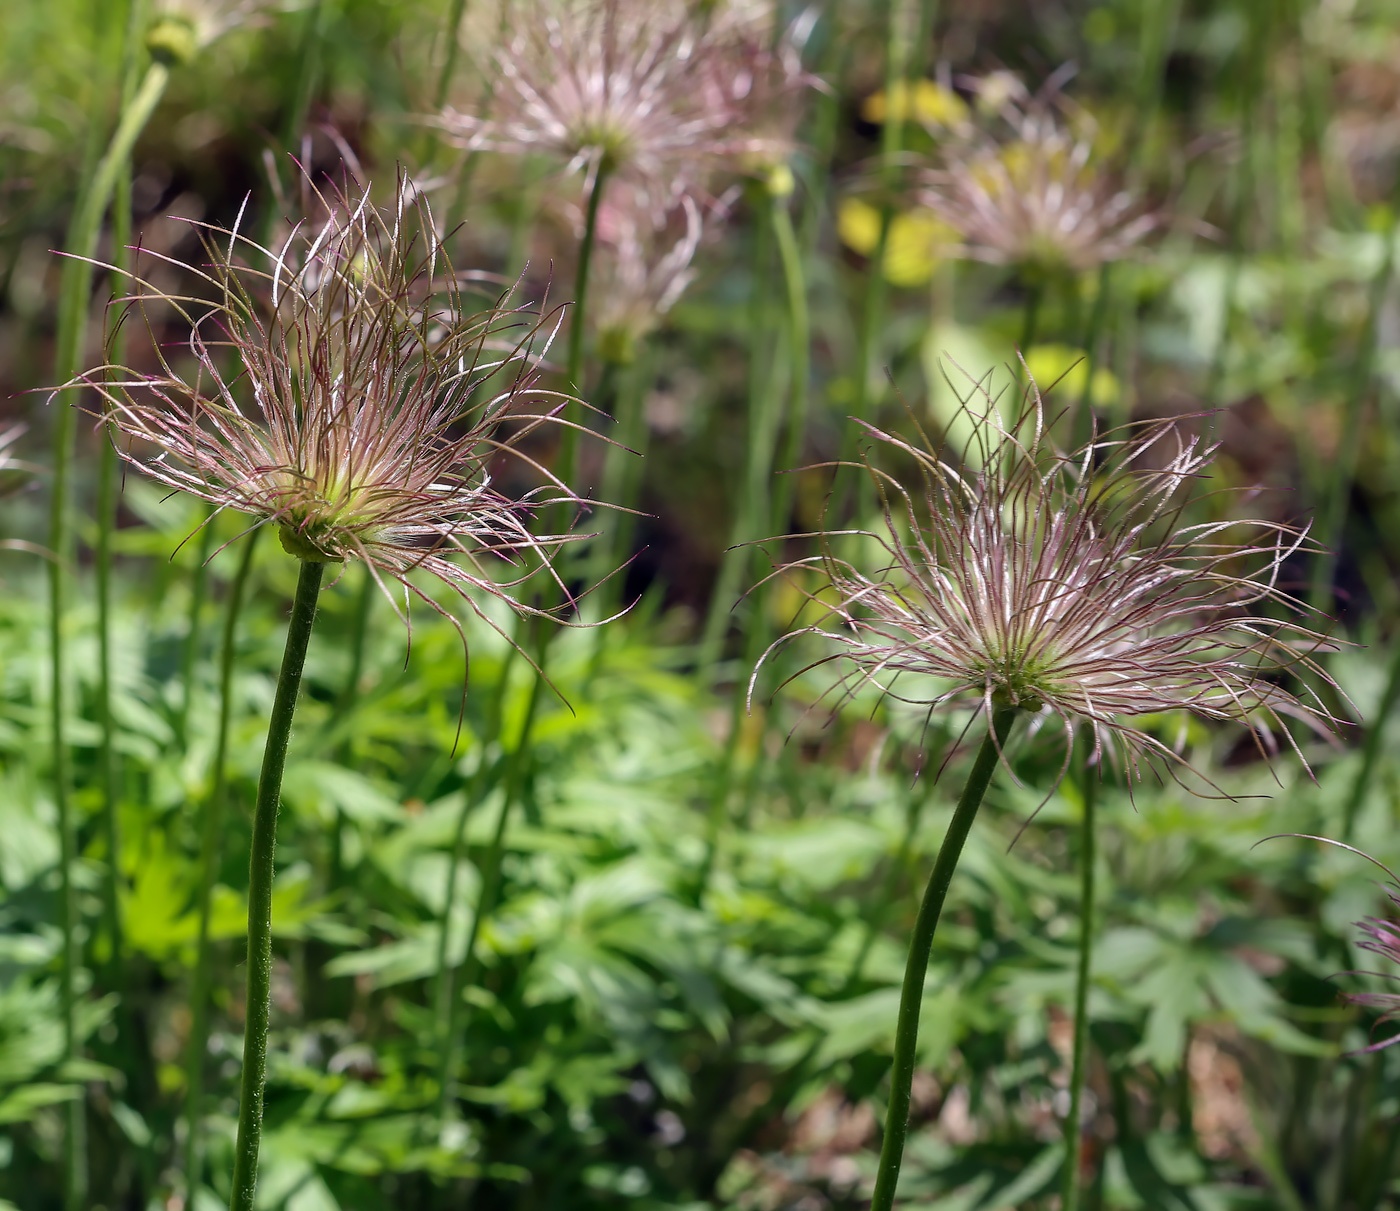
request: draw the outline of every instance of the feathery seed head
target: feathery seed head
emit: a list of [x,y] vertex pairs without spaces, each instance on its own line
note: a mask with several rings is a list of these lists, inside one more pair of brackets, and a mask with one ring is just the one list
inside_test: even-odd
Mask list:
[[704,177],[718,162],[777,151],[783,140],[758,133],[755,125],[777,99],[803,81],[796,55],[790,48],[770,53],[759,39],[760,24],[746,6],[636,0],[547,0],[529,5],[528,14],[504,8],[502,26],[516,29],[494,52],[486,71],[492,79],[491,118],[478,117],[449,108],[440,117],[445,130],[463,147],[525,154],[542,152],[566,163],[568,171],[609,172],[643,185],[655,205],[664,209],[680,194],[702,192]]
[[[539,469],[519,446],[530,433],[557,416],[564,398],[536,387],[538,367],[552,334],[530,307],[497,305],[474,311],[465,292],[479,275],[454,273],[423,195],[401,176],[393,208],[379,211],[365,191],[315,195],[325,218],[298,225],[279,250],[265,249],[240,232],[201,225],[209,264],[201,268],[162,259],[195,277],[203,289],[193,297],[160,292],[138,277],[127,306],[149,318],[153,303],[173,307],[188,325],[192,373],[172,364],[151,333],[159,368],[154,374],[104,366],[84,378],[106,398],[106,418],[126,439],[156,447],[155,458],[130,449],[122,455],[162,484],[277,526],[284,548],[304,561],[365,560],[382,586],[391,577],[410,595],[439,608],[409,577],[416,568],[434,575],[477,608],[473,593],[494,595],[521,611],[534,612],[511,594],[573,534],[533,536],[527,522],[544,505],[578,498]],[[496,486],[503,464],[511,456],[540,485],[512,498]],[[502,558],[517,566],[503,580],[495,574]]]
[[[879,551],[879,566],[864,568],[834,552],[831,533],[822,535],[822,554],[779,568],[822,614],[817,622],[788,636],[816,634],[837,646],[819,665],[838,661],[845,670],[833,689],[843,702],[866,686],[927,713],[964,702],[986,713],[1003,704],[1030,712],[1037,727],[1059,721],[1068,748],[1076,724],[1091,726],[1097,750],[1119,762],[1131,780],[1141,779],[1143,758],[1160,757],[1173,769],[1187,767],[1181,755],[1133,718],[1184,710],[1206,719],[1236,721],[1252,731],[1264,755],[1277,753],[1280,739],[1297,748],[1281,717],[1290,716],[1325,734],[1336,721],[1315,695],[1302,700],[1267,677],[1283,669],[1329,679],[1310,657],[1326,640],[1292,621],[1250,614],[1250,607],[1268,603],[1277,612],[1297,614],[1304,608],[1276,587],[1280,566],[1306,537],[1270,522],[1181,524],[1182,497],[1207,471],[1215,451],[1168,421],[1099,436],[1075,452],[1058,451],[1049,435],[1039,394],[1012,421],[1004,423],[988,393],[964,401],[964,419],[972,435],[960,458],[865,425],[870,440],[917,468],[917,484],[904,484],[862,457],[885,502],[882,532],[863,535]],[[1240,546],[1231,536],[1236,523],[1265,531],[1265,541]]]
[[[1358,944],[1360,948],[1381,957],[1390,963],[1400,965],[1400,922],[1387,918],[1369,917],[1356,924],[1364,937]],[[1345,1001],[1381,1011],[1375,1025],[1400,1021],[1400,993],[1390,992],[1343,993]],[[1364,1049],[1368,1051],[1382,1050],[1400,1042],[1400,1034],[1395,1034]],[[1387,887],[1387,894],[1393,908],[1400,910],[1400,891]],[[1400,978],[1400,972],[1393,971],[1376,974],[1392,980]]]
[[996,108],[1009,133],[998,140],[985,131],[967,142],[954,141],[944,147],[941,166],[926,173],[920,200],[961,236],[960,255],[970,259],[1015,266],[1030,274],[1077,272],[1125,258],[1162,222],[1159,215],[1147,211],[1141,200],[1100,171],[1094,160],[1092,120],[1076,110],[1077,131],[1055,112],[1054,103],[1066,104],[1051,88],[1029,100],[997,80]]

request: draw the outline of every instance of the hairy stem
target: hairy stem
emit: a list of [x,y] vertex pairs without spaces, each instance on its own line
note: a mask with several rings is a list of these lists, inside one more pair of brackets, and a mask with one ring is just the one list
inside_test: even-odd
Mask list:
[[185,1166],[187,1205],[191,1207],[200,1181],[202,1162],[201,1110],[204,1064],[208,1047],[208,1016],[212,953],[209,935],[213,888],[217,879],[227,793],[227,752],[232,713],[232,683],[238,621],[260,531],[256,528],[246,537],[225,607],[219,659],[219,702],[215,750],[211,767],[213,782],[204,810],[200,855],[199,916],[196,957],[190,996],[191,1023],[187,1062]]
[[889,1211],[893,1205],[906,1137],[924,984],[934,935],[946,895],[966,840],[995,769],[1016,713],[1016,708],[998,707],[995,711],[939,851],[915,923],[902,987],[897,1022],[890,1095],[871,1211]]
[[250,857],[245,1029],[239,1112],[230,1211],[253,1211],[264,1101],[272,966],[272,939],[271,926],[276,822],[288,744],[325,564],[302,560],[271,716],[255,803]]
[[1081,1108],[1088,1040],[1087,998],[1091,972],[1095,899],[1095,864],[1096,860],[1095,815],[1098,778],[1089,769],[1088,758],[1093,752],[1093,734],[1086,732],[1082,769],[1081,880],[1078,962],[1074,1003],[1072,1057],[1069,1091],[1070,1103],[1064,1127],[1065,1141],[1062,1211],[1079,1211],[1082,1177],[1080,1162]]

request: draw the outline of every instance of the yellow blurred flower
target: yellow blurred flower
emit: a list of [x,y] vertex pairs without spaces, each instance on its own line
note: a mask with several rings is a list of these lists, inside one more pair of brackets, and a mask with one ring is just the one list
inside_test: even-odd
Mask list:
[[[1067,398],[1078,399],[1083,397],[1087,378],[1090,372],[1087,354],[1082,350],[1059,344],[1035,345],[1024,355],[1027,369],[1042,391],[1048,391],[1052,387]],[[1120,384],[1111,371],[1102,366],[1094,370],[1090,381],[1089,402],[1096,407],[1107,407],[1117,402],[1120,395]]]
[[[882,266],[883,275],[891,284],[902,287],[913,287],[929,282],[940,261],[939,250],[957,244],[959,238],[951,227],[926,210],[919,209],[892,216]],[[838,234],[843,244],[863,256],[870,256],[878,246],[881,220],[879,210],[860,199],[848,198],[841,203],[837,217]]]
[[953,128],[966,122],[969,116],[969,106],[954,92],[929,79],[920,79],[910,88],[907,82],[898,82],[887,97],[883,90],[866,98],[861,108],[862,117],[869,122],[882,125],[889,116],[899,121],[916,120],[926,127]]

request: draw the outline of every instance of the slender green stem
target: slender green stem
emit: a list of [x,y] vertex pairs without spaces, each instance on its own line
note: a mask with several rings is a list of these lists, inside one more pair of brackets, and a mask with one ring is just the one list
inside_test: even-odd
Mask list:
[[1086,731],[1081,763],[1083,815],[1081,825],[1081,890],[1079,910],[1079,945],[1074,1004],[1072,1056],[1069,1091],[1070,1103],[1064,1129],[1065,1141],[1062,1211],[1079,1211],[1082,1176],[1080,1163],[1081,1107],[1088,1042],[1088,1020],[1087,1001],[1091,970],[1094,932],[1096,847],[1095,816],[1098,776],[1089,767],[1088,758],[1093,752],[1093,734]]
[[451,961],[450,935],[452,910],[457,897],[458,869],[464,855],[467,824],[471,815],[480,804],[490,786],[494,763],[488,759],[489,748],[499,735],[504,702],[517,651],[513,646],[508,648],[491,701],[480,742],[479,764],[466,791],[453,835],[438,944],[435,1003],[436,1007],[438,1052],[443,1064],[439,1085],[439,1118],[445,1116],[451,1094],[453,1055],[454,998],[456,994],[455,969]]
[[187,1206],[193,1207],[202,1169],[202,1138],[201,1123],[204,1064],[208,1047],[208,1007],[212,957],[209,933],[214,885],[217,879],[227,795],[227,752],[232,713],[232,684],[238,621],[260,531],[256,528],[246,537],[225,607],[219,659],[219,702],[215,750],[211,767],[213,782],[204,810],[200,857],[199,918],[195,967],[190,994],[191,1023],[187,1064],[185,1166]]
[[[479,893],[469,928],[459,971],[449,971],[446,986],[448,1012],[447,1045],[443,1052],[443,1070],[440,1097],[444,1114],[451,1103],[454,1093],[455,1074],[466,1024],[457,1022],[460,997],[456,990],[474,986],[481,967],[478,945],[482,923],[495,909],[499,895],[504,844],[511,809],[521,793],[530,754],[534,727],[546,680],[542,670],[534,677],[519,738],[511,750],[506,766],[501,805],[490,845],[482,863]],[[547,652],[546,642],[540,643],[540,661]]]
[[786,420],[787,431],[780,461],[780,474],[774,494],[771,533],[780,534],[788,529],[797,480],[795,468],[804,448],[809,405],[810,357],[810,320],[802,258],[785,198],[774,197],[769,211],[783,273],[787,302],[790,384],[790,399]]
[[434,96],[434,110],[439,111],[445,105],[456,67],[459,51],[459,33],[466,6],[466,0],[451,0],[448,19],[444,30],[447,42],[445,58]]
[[321,50],[329,5],[328,0],[314,0],[310,13],[306,14],[302,42],[299,50],[296,88],[283,130],[283,148],[292,148],[302,132],[314,92],[319,84],[321,71]]
[[750,564],[754,553],[745,544],[760,535],[756,532],[768,514],[768,487],[776,439],[781,422],[777,389],[778,359],[770,356],[771,294],[770,267],[772,226],[768,223],[757,228],[752,259],[753,270],[749,333],[748,429],[743,491],[732,523],[730,545],[723,554],[708,610],[696,663],[709,681],[720,658],[745,569]]
[[[885,260],[895,209],[893,198],[901,183],[901,154],[904,149],[905,111],[908,107],[912,69],[918,67],[923,32],[932,29],[933,5],[927,1],[917,10],[912,0],[888,0],[884,86],[886,114],[881,130],[881,186],[886,198],[881,205],[879,235],[870,260],[857,347],[857,361],[852,415],[863,421],[880,401],[877,365],[882,356],[888,293]],[[869,511],[874,489],[867,476],[858,476],[854,488],[855,525]],[[847,426],[840,455],[843,462],[853,455],[859,427]],[[904,92],[905,104],[896,104],[899,93]]]
[[925,978],[935,931],[951,880],[978,810],[996,767],[1016,714],[1016,708],[997,707],[977,755],[939,851],[915,923],[902,988],[897,1023],[890,1095],[871,1211],[889,1211],[893,1205],[908,1127],[909,1111]]
[[[72,466],[76,421],[70,390],[58,394],[53,437],[54,463],[48,529],[49,562],[50,720],[53,790],[60,837],[60,927],[64,938],[59,972],[65,1058],[76,1052],[75,977],[81,960],[72,870],[77,851],[70,797],[70,776],[65,725],[67,665],[64,630],[72,540],[70,508]],[[85,341],[88,308],[94,269],[90,259],[95,253],[104,215],[136,138],[148,120],[168,80],[168,68],[153,63],[132,101],[124,110],[110,144],[95,169],[70,224],[66,246],[69,253],[60,276],[55,382],[68,384],[77,375]],[[69,1104],[65,1146],[66,1204],[74,1208],[86,1198],[85,1101],[80,1097]]]
[[245,1030],[239,1112],[230,1211],[253,1211],[264,1101],[272,966],[271,925],[276,823],[287,748],[325,564],[302,560],[271,716],[255,804],[250,858]]
[[213,523],[214,507],[210,506],[205,515],[192,571],[190,604],[181,657],[181,696],[174,729],[175,743],[177,750],[183,750],[187,739],[188,721],[192,703],[200,644],[201,628],[208,583],[207,564],[213,550],[214,527]]
[[1363,747],[1361,763],[1344,804],[1340,839],[1345,842],[1351,841],[1357,817],[1375,771],[1387,722],[1400,696],[1400,636],[1397,635],[1391,657],[1387,679],[1380,701],[1369,723]]
[[1309,603],[1323,613],[1329,613],[1333,604],[1332,584],[1345,525],[1348,501],[1360,456],[1363,425],[1363,409],[1370,389],[1378,343],[1379,322],[1393,275],[1396,239],[1400,236],[1400,221],[1393,220],[1385,232],[1384,252],[1370,285],[1366,318],[1360,347],[1352,362],[1352,375],[1347,396],[1337,456],[1331,460],[1318,531],[1322,547],[1317,555]]
[[[609,165],[605,159],[594,170],[586,204],[585,224],[577,262],[566,368],[567,390],[580,394],[583,389],[583,364],[587,314],[587,295],[596,236],[597,218],[609,175]],[[581,409],[572,401],[565,409],[564,418],[571,422],[562,431],[558,475],[567,485],[572,482],[577,444],[577,431],[573,426],[582,423]]]

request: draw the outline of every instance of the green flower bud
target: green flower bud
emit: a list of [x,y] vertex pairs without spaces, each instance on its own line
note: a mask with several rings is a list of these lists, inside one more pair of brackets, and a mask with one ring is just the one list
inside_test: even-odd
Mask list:
[[199,47],[197,32],[191,23],[176,17],[164,17],[153,24],[146,36],[146,46],[153,59],[170,67],[188,64],[196,57]]

